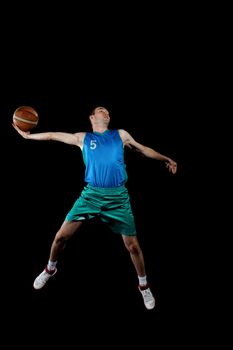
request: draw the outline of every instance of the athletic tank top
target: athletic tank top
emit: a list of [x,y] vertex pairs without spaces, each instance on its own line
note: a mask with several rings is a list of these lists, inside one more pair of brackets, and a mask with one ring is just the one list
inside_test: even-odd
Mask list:
[[120,137],[118,130],[107,130],[103,133],[95,132],[87,132],[84,139],[84,144],[82,152],[85,165],[85,182],[95,187],[108,188],[116,187],[124,185],[127,180],[126,166],[124,162],[124,152],[123,143]]

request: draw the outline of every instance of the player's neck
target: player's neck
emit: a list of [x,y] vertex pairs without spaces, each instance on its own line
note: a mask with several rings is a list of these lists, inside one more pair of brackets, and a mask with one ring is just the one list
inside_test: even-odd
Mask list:
[[105,126],[96,126],[94,127],[93,128],[93,132],[103,133],[107,130],[109,129]]

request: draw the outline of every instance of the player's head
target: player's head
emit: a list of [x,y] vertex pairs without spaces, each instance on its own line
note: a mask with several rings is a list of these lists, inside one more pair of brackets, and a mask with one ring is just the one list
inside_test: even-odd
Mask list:
[[91,114],[91,115],[95,115],[101,113],[105,115],[109,116],[109,112],[105,107],[99,106],[94,109],[93,110]]
[[92,112],[90,116],[90,120],[92,124],[92,125],[96,125],[96,124],[100,125],[101,124],[107,126],[108,126],[109,122],[110,122],[110,118],[108,110],[104,107],[98,106],[100,107],[96,107]]

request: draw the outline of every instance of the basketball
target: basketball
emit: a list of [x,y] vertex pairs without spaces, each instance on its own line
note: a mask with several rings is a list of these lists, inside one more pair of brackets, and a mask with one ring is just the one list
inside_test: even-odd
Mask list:
[[28,131],[36,127],[38,123],[39,119],[39,117],[37,111],[33,108],[29,106],[20,106],[14,111],[13,118],[13,122],[17,127],[23,131]]

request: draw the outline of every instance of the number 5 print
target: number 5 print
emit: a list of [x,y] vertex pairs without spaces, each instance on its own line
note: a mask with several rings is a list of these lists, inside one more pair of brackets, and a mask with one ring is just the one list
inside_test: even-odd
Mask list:
[[91,140],[90,143],[90,149],[95,149],[97,145],[96,144],[96,140]]

